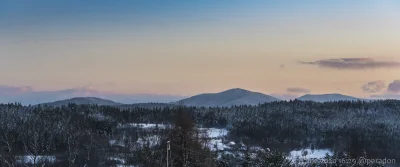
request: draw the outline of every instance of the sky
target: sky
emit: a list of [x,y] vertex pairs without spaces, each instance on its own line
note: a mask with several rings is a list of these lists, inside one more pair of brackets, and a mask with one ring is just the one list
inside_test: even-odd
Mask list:
[[118,93],[141,93],[183,95],[188,96],[206,92],[217,92],[232,88],[241,88],[287,98],[304,94],[339,93],[361,97],[378,97],[399,96],[400,90],[400,0],[352,0],[322,1],[318,0],[292,1],[279,1],[257,0],[248,1],[228,0],[201,0],[197,1],[175,0],[114,0],[0,0],[0,85],[6,87],[29,88],[37,91],[56,90],[80,87],[90,87],[97,90]]

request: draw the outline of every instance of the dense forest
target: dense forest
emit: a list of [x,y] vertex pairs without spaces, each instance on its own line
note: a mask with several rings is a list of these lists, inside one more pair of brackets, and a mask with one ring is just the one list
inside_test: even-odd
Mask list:
[[[112,106],[81,105],[71,104],[62,107],[42,106],[23,106],[19,104],[0,104],[0,166],[149,166],[153,167],[162,166],[222,166],[291,166],[300,165],[299,161],[287,158],[289,153],[293,150],[312,149],[310,150],[327,149],[331,150],[332,155],[327,154],[323,160],[329,160],[341,158],[356,159],[362,157],[367,158],[400,160],[400,101],[388,100],[366,102],[362,101],[342,101],[321,103],[295,100],[261,104],[257,106],[240,106],[207,108],[201,107],[189,107],[165,105],[154,105],[157,107],[129,106]],[[216,145],[210,147],[210,142],[217,139],[209,136],[201,129],[225,129],[228,133],[221,139],[224,144],[230,143],[230,147],[220,148]],[[353,166],[345,162],[337,162],[328,164],[332,166]],[[383,164],[373,163],[369,164],[358,164],[354,166],[383,166]],[[144,128],[137,125],[155,125],[150,128]],[[316,166],[317,164],[306,164],[306,166]],[[306,158],[308,152],[302,152]]]

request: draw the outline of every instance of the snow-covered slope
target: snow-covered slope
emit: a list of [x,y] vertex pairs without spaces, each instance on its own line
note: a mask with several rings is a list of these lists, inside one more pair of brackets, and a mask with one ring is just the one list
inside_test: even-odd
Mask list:
[[246,90],[238,88],[236,88],[217,93],[210,93],[197,95],[177,102],[178,103],[188,106],[195,106],[214,107],[218,106],[219,107],[227,107],[235,105],[257,105],[261,103],[276,101],[280,101],[280,100],[274,97],[260,93]]
[[307,95],[302,96],[296,99],[299,99],[297,100],[308,101],[322,102],[337,101],[355,101],[362,100],[366,100],[368,99],[363,99],[350,96],[339,94],[313,94],[315,95],[309,94],[305,94]]
[[42,104],[42,105],[55,106],[60,106],[67,105],[71,103],[77,104],[79,105],[83,104],[96,105],[109,106],[113,106],[122,105],[121,103],[117,103],[113,101],[99,98],[93,97],[78,97],[74,98],[63,100],[47,103]]

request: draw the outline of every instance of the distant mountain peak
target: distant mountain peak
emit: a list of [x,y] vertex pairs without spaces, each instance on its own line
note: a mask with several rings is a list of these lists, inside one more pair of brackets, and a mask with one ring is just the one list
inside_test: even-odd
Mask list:
[[296,99],[299,99],[297,100],[308,101],[324,102],[335,101],[352,101],[365,100],[367,99],[363,99],[351,96],[341,94],[337,93],[332,93],[328,94],[307,94],[302,96]]
[[343,96],[352,97],[350,96],[338,93],[328,93],[324,94],[306,94],[302,96]]
[[207,93],[194,96],[177,102],[188,106],[193,106],[216,107],[227,107],[237,105],[257,105],[261,103],[276,101],[280,101],[280,100],[274,97],[260,93],[247,90],[240,88],[235,88],[227,90],[217,93]]
[[243,91],[250,92],[250,91],[245,89],[239,88],[233,88],[231,89],[225,90],[225,92],[228,91]]
[[239,88],[231,88],[233,89],[229,89],[218,93],[251,93],[253,92],[245,89]]
[[69,99],[56,101],[55,102],[45,103],[41,105],[56,106],[60,106],[67,105],[71,103],[78,104],[78,105],[82,104],[97,105],[112,106],[121,105],[121,103],[119,103],[109,100],[99,98],[95,97],[74,97]]

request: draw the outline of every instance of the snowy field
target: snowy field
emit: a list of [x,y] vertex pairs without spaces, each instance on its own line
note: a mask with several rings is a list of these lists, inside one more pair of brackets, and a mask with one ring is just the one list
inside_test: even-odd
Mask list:
[[209,138],[218,138],[223,137],[227,135],[229,131],[225,129],[211,128],[199,128],[199,131],[206,131],[207,134]]
[[[321,149],[313,150],[309,149],[305,149],[303,150],[295,150],[290,152],[288,158],[294,160],[298,158],[305,159],[320,159],[324,158],[327,154],[332,156],[333,154],[330,150],[326,149]],[[306,156],[303,156],[304,155]]]
[[[230,149],[230,145],[231,146],[236,144],[233,142],[228,142],[228,144],[224,144],[222,139],[227,135],[229,131],[225,129],[211,128],[197,128],[200,132],[205,134],[210,140],[207,145],[210,149],[214,151],[219,150]],[[119,128],[130,128],[130,127],[146,129],[153,129],[159,127],[157,128],[164,129],[171,128],[172,126],[171,125],[161,124],[154,124],[134,123],[128,123],[130,124],[119,125]],[[148,136],[143,139],[138,139],[137,143],[141,145],[146,143],[149,142],[150,146],[154,146],[160,143],[160,137],[156,135],[151,135],[153,136]],[[116,166],[120,167],[124,167],[125,161],[126,160],[119,158],[115,157],[111,157],[108,159],[117,161],[121,164]],[[116,140],[110,140],[109,143],[111,145],[116,145],[124,147],[124,144]],[[134,166],[130,166],[128,167],[132,167]]]
[[222,139],[212,139],[212,140],[208,142],[208,148],[213,151],[221,150],[230,149],[230,147],[226,145],[222,142]]
[[[146,129],[156,129],[154,128],[165,129],[172,128],[172,126],[168,124],[158,124],[134,123],[128,123],[130,124],[125,124],[121,125],[121,124],[117,127],[122,128],[130,128],[130,127]],[[199,128],[198,127],[199,131],[204,132],[206,131],[209,138],[217,138],[222,137],[227,135],[229,131],[225,129],[211,128]]]
[[[198,128],[199,131],[206,134],[207,138],[211,139],[208,144],[208,147],[212,150],[221,150],[228,149],[231,147],[227,145],[232,145],[236,144],[234,142],[230,142],[230,143],[226,145],[222,142],[222,138],[223,138],[227,135],[229,131],[227,129],[211,128]],[[166,124],[155,124],[135,123],[128,123],[130,124],[119,125],[119,128],[127,128],[132,127],[146,129],[153,129],[159,127],[157,128],[164,129],[170,128],[173,126]],[[155,135],[156,136],[150,136],[147,138],[143,140],[144,139],[139,139],[137,142],[140,144],[146,143],[146,141],[151,141],[150,145],[154,146],[155,145],[159,142],[159,137]],[[108,142],[112,145],[116,145],[123,146],[123,144],[115,140],[111,140]]]
[[[207,135],[209,139],[207,146],[213,151],[222,150],[229,150],[233,146],[237,144],[233,141],[223,142],[223,138],[227,136],[229,132],[227,129],[221,128],[198,128],[199,131]],[[314,150],[310,149],[305,149],[301,150],[294,150],[290,152],[287,158],[291,160],[302,159],[320,159],[325,158],[326,154],[330,155],[334,154],[330,150],[326,149],[318,149]],[[157,127],[161,129],[171,128],[171,125],[161,124],[154,124],[132,123],[127,124],[119,126],[124,128],[133,127],[147,129],[151,129]],[[155,135],[144,138],[146,139],[140,139],[137,141],[139,144],[143,144],[150,140],[150,146],[154,146],[160,142],[160,138],[156,135]],[[114,140],[110,140],[110,144],[124,146],[121,144]],[[262,148],[256,147],[252,149],[260,150]],[[242,145],[243,149],[246,146]]]

